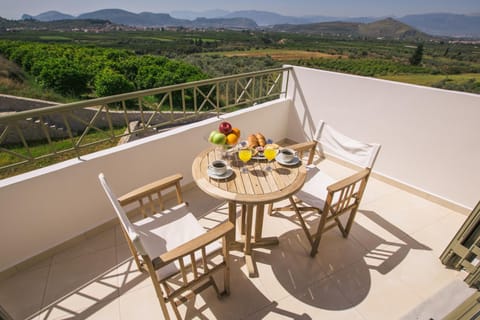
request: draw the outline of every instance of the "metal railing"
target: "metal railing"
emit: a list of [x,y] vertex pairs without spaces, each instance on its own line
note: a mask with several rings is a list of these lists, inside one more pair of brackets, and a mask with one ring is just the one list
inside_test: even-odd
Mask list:
[[124,141],[134,137],[149,135],[171,127],[203,119],[255,104],[276,99],[285,94],[291,68],[286,67],[217,78],[157,88],[90,100],[0,115],[0,178],[18,173],[19,167],[25,167],[22,172],[57,161],[75,157],[117,144],[120,140]]

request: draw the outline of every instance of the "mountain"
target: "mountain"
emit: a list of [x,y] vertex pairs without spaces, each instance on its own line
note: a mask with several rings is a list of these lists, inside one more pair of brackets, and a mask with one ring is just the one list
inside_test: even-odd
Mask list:
[[414,40],[432,38],[427,34],[417,30],[408,25],[396,20],[392,18],[388,18],[386,19],[365,24],[359,24],[359,31],[360,35],[372,38],[391,38],[405,40]]
[[189,21],[172,18],[169,14],[159,13],[143,12],[138,14],[119,9],[104,9],[96,11],[82,14],[77,17],[80,19],[99,19],[108,20],[114,23],[133,26],[151,27],[158,26],[177,26],[189,24]]
[[32,19],[40,21],[47,21],[64,20],[75,19],[75,17],[71,15],[66,14],[56,11],[48,11],[35,16],[31,16],[26,14],[22,15],[22,20],[30,20]]
[[134,13],[120,9],[104,9],[96,11],[80,14],[77,18],[54,11],[46,12],[36,16],[31,16],[25,14],[21,17],[25,20],[53,21],[70,19],[91,20],[106,20],[116,24],[144,27],[162,27],[164,26],[202,28],[220,28],[243,29],[255,29],[258,25],[252,20],[244,17],[238,18],[198,18],[194,20],[180,19],[175,18],[166,13],[156,13],[148,12]]
[[443,13],[438,13],[434,14],[409,15],[399,18],[400,21],[432,35],[438,35],[458,37],[469,37],[480,38],[480,15],[467,15]]
[[299,33],[312,34],[327,34],[337,36],[359,37],[378,38],[408,40],[428,39],[432,37],[415,29],[403,23],[391,18],[385,19],[369,23],[343,22],[339,21],[335,22],[326,22],[298,25],[276,25],[272,27],[273,30],[278,31]]
[[[97,19],[108,20],[114,23],[135,26],[149,27],[170,26],[177,26],[207,28],[228,28],[253,29],[257,26],[264,26],[283,25],[282,29],[295,29],[295,27],[290,27],[286,25],[309,25],[318,23],[335,22],[333,26],[341,34],[345,34],[349,28],[356,29],[352,25],[372,23],[376,21],[384,21],[384,18],[366,17],[337,17],[313,15],[300,17],[288,16],[266,11],[249,10],[229,12],[224,10],[211,10],[199,12],[185,10],[171,12],[173,14],[144,12],[138,14],[118,9],[104,9],[80,15],[76,18],[89,19]],[[419,32],[440,36],[472,37],[480,39],[480,14],[468,15],[441,13],[435,14],[407,15],[396,20],[413,27]],[[28,20],[51,21],[58,20],[75,19],[73,16],[56,11],[49,11],[35,16],[23,15],[21,19]],[[310,26],[300,28],[312,33]],[[325,32],[327,25],[317,27]],[[346,23],[342,26],[339,21]],[[367,33],[371,32],[363,30]]]
[[247,18],[243,18],[239,17],[240,18],[198,18],[192,21],[192,26],[199,28],[214,28],[219,29],[223,28],[236,29],[255,29],[259,26],[252,20]]
[[265,26],[279,24],[301,24],[313,22],[307,19],[299,17],[284,16],[276,13],[264,11],[249,10],[247,11],[237,11],[229,13],[224,16],[226,18],[240,18],[238,17],[248,18],[254,20],[257,24],[261,26]]
[[[395,19],[425,33],[440,36],[450,36],[471,37],[480,38],[480,14],[465,15],[444,13],[442,14],[428,14],[410,15]],[[252,10],[250,11],[237,11],[229,13],[225,17],[243,17],[253,19],[259,26],[266,26],[286,24],[307,24],[338,21],[350,23],[362,23],[366,24],[385,19],[385,17],[343,17],[321,16],[314,15],[298,17],[281,15],[276,13]]]
[[178,19],[182,19],[193,20],[197,18],[221,18],[226,16],[229,12],[229,11],[217,9],[216,10],[196,11],[192,11],[184,10],[174,11],[170,12],[171,16]]
[[88,30],[110,30],[113,26],[111,22],[104,20],[86,20],[72,19],[49,21],[40,21],[32,19],[20,20],[8,20],[0,17],[0,32],[7,30],[53,30],[62,31],[75,29]]
[[201,12],[191,11],[172,11],[171,14],[175,18],[192,20],[199,17],[212,18],[248,18],[255,21],[260,26],[269,26],[279,24],[303,24],[320,22],[339,21],[368,23],[379,19],[378,18],[368,17],[357,17],[347,18],[349,17],[341,18],[337,17],[312,15],[299,17],[282,15],[277,13],[267,11],[249,10],[235,11],[231,12],[217,9],[218,10],[199,11]]

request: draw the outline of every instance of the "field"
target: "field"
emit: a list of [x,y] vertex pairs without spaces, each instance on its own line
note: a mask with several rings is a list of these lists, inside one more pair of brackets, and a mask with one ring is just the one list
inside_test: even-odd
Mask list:
[[433,84],[443,81],[462,82],[473,81],[480,81],[480,74],[476,73],[464,73],[466,74],[454,75],[442,75],[420,74],[394,75],[379,76],[383,79],[414,84],[426,86],[430,86]]
[[476,73],[464,73],[466,74],[442,75],[420,74],[392,75],[380,76],[378,78],[400,82],[419,85],[453,90],[470,92],[480,94],[480,74]]
[[239,51],[235,51],[220,53],[227,57],[261,57],[270,56],[273,60],[282,61],[288,61],[304,59],[323,58],[338,58],[342,57],[346,58],[348,57],[336,54],[331,54],[320,52],[309,51],[301,50],[279,49],[258,49],[260,50]]
[[[467,92],[480,93],[480,51],[479,44],[453,42],[443,39],[421,42],[392,40],[362,39],[364,40],[309,34],[304,34],[266,31],[186,30],[166,30],[90,32],[29,31],[0,33],[0,45],[3,40],[18,40],[26,42],[93,48],[106,48],[130,51],[139,56],[148,55],[161,56],[186,62],[202,70],[207,77],[213,77],[272,68],[285,64],[290,64],[373,77]],[[30,92],[37,97],[39,82],[27,71],[23,69],[23,87],[4,76],[5,72],[0,69],[0,90],[13,94],[17,89],[22,96]],[[410,59],[421,43],[424,47],[419,65],[412,65]],[[71,96],[63,98],[70,100],[96,97],[90,94],[85,96]],[[34,88],[26,91],[25,86]],[[52,95],[47,89],[47,95]]]
[[[55,157],[42,159],[17,167],[0,171],[0,179],[47,166],[59,162],[77,157],[78,155],[74,150],[66,151],[73,148],[71,139],[65,139],[63,140],[55,141],[50,144],[38,143],[30,148],[27,153],[26,149],[22,146],[12,146],[7,149],[12,152],[27,155],[29,152],[32,157],[41,157],[50,153],[53,147],[58,153]],[[81,150],[81,155],[87,154],[114,146],[118,143],[118,138],[117,140],[104,142],[93,146],[87,147]],[[0,167],[9,165],[19,160],[5,152],[0,152]],[[95,133],[95,132],[86,135],[84,139],[84,144],[106,138],[104,133]],[[116,129],[115,133],[119,134],[123,133],[125,129]]]
[[[253,31],[194,31],[190,30],[170,31],[144,31],[85,32],[24,31],[0,33],[0,92],[8,94],[60,102],[68,102],[204,79],[274,68],[288,64],[384,79],[420,85],[480,94],[480,44],[442,41],[420,42],[367,39],[359,40],[309,35]],[[29,163],[17,169],[7,169],[0,174],[0,179],[74,157],[75,153],[67,151],[56,158]],[[36,156],[49,153],[50,146],[39,143],[29,151]],[[14,159],[3,151],[0,157],[0,166],[11,164]],[[64,150],[70,147],[69,141],[54,141],[55,150]],[[9,146],[13,152],[25,153],[23,146]],[[420,58],[414,64],[412,58],[421,50]],[[104,148],[114,145],[113,141],[97,147]],[[88,139],[99,139],[93,133]],[[99,149],[90,149],[83,152],[91,152]]]

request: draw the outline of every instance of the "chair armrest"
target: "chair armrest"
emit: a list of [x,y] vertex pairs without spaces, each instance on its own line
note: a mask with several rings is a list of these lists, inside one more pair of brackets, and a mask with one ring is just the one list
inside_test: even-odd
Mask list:
[[304,152],[309,152],[309,157],[307,161],[307,164],[311,164],[313,161],[314,156],[316,149],[317,142],[315,141],[309,141],[305,142],[299,143],[293,145],[287,146],[290,148],[298,152],[302,157]]
[[167,252],[156,258],[152,261],[156,269],[168,264],[174,261],[190,254],[225,236],[234,229],[234,225],[230,222],[225,222],[184,244],[181,245]]
[[118,198],[119,203],[123,206],[139,200],[149,195],[168,188],[176,186],[179,191],[180,187],[179,181],[184,177],[180,174],[174,174],[138,188],[133,190],[126,194]]
[[370,169],[366,168],[352,175],[332,184],[327,187],[327,191],[330,192],[334,193],[343,189],[361,180],[366,178],[370,173]]

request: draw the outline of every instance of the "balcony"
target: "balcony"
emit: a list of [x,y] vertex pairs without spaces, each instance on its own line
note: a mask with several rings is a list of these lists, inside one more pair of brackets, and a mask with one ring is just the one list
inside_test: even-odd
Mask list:
[[[213,291],[207,290],[194,300],[182,306],[181,311],[186,318],[223,319],[389,319],[442,318],[475,291],[463,283],[463,272],[446,269],[438,258],[478,200],[479,162],[477,119],[480,115],[480,96],[471,94],[459,93],[304,68],[288,67],[289,73],[283,80],[282,93],[274,100],[219,116],[232,122],[245,133],[262,131],[275,140],[302,141],[311,137],[318,119],[324,119],[346,134],[362,140],[382,143],[382,148],[350,237],[346,240],[334,231],[327,233],[314,260],[308,256],[308,243],[292,217],[265,216],[264,234],[280,236],[280,246],[255,250],[259,278],[248,278],[241,252],[232,251],[232,294],[224,300],[217,300]],[[69,318],[118,319],[162,319],[162,314],[149,279],[136,270],[111,208],[97,181],[97,174],[103,171],[118,194],[175,172],[183,173],[185,197],[206,227],[228,218],[225,204],[209,197],[196,188],[191,175],[191,165],[195,156],[210,145],[203,137],[219,123],[219,117],[213,117],[131,142],[0,181],[0,242],[0,299],[2,307],[16,319],[65,319]],[[353,170],[336,159],[329,158],[319,165],[332,176],[342,176]]]

